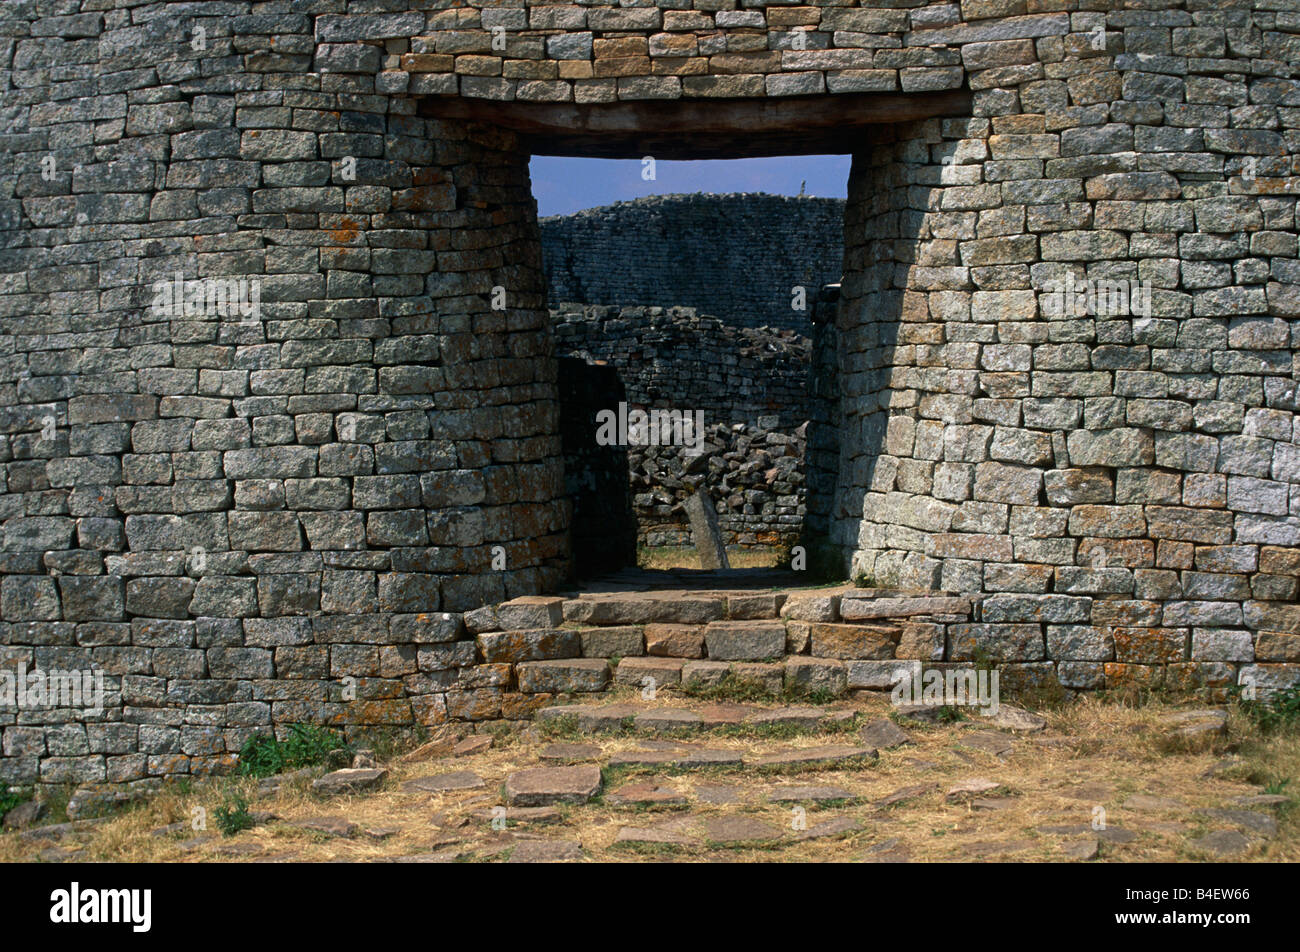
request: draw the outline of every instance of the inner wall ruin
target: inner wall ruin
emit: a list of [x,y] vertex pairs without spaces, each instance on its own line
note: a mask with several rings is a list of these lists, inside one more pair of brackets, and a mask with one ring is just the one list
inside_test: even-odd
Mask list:
[[[614,454],[598,458],[627,473],[639,546],[690,546],[693,541],[683,505],[688,496],[702,490],[716,506],[724,545],[743,548],[794,546],[803,534],[806,426],[809,419],[810,305],[793,313],[801,317],[805,332],[734,326],[690,308],[603,307],[566,304],[552,309],[557,355],[610,366],[617,374],[617,388],[593,404],[585,388],[571,406],[561,397],[560,413],[590,433],[599,433],[599,412],[625,408],[685,414],[693,428],[676,444],[648,434]],[[579,459],[565,458],[566,474],[587,473],[586,482],[606,483],[584,444]],[[593,560],[607,571],[624,561]],[[575,540],[574,559],[582,555]]]
[[540,220],[549,299],[552,304],[575,302],[621,306],[689,307],[740,328],[768,326],[808,333],[807,309],[792,308],[792,289],[798,286],[813,290],[840,280],[843,257],[844,199],[751,194],[652,196]]
[[[801,5],[674,0],[641,7],[318,0],[190,2],[9,0],[0,10],[3,146],[0,150],[0,394],[2,667],[103,671],[104,710],[3,708],[0,782],[128,781],[225,769],[250,734],[301,720],[361,728],[523,715],[545,692],[517,695],[519,659],[470,636],[463,614],[489,602],[556,589],[569,571],[571,503],[564,489],[554,352],[527,161],[530,153],[681,157],[853,152],[841,294],[832,335],[839,405],[816,452],[839,457],[824,516],[830,554],[874,585],[954,589],[973,597],[961,635],[933,626],[942,658],[983,656],[1076,686],[1278,684],[1300,681],[1300,455],[1296,354],[1300,347],[1296,198],[1300,188],[1300,19],[1291,0],[1148,0],[1129,9],[1063,0]],[[1119,307],[1114,282],[1150,290],[1150,313]],[[1069,273],[1086,306],[1053,306],[1051,285]]]

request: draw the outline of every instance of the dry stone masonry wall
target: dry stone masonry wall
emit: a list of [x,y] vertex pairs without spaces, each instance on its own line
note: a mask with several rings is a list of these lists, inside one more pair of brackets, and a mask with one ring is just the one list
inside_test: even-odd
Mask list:
[[780,427],[778,417],[760,417],[756,423],[719,424],[709,428],[698,454],[683,446],[638,446],[629,449],[633,503],[637,518],[640,543],[649,547],[694,545],[684,505],[687,497],[702,491],[716,508],[724,545],[739,547],[790,547],[801,537],[805,507],[804,464],[806,423],[792,429]]
[[[1297,437],[1300,287],[1295,200],[1300,190],[1300,18],[1292,0],[991,0],[907,5],[666,0],[657,6],[311,1],[11,0],[0,7],[0,464],[0,667],[102,671],[103,711],[9,705],[0,710],[0,782],[130,781],[223,769],[248,734],[301,720],[361,727],[517,715],[521,673],[465,628],[463,611],[556,587],[571,565],[554,358],[540,243],[521,134],[498,123],[427,116],[426,104],[677,108],[731,98],[817,106],[851,95],[969,90],[965,114],[886,125],[856,151],[846,212],[843,287],[836,323],[838,465],[827,533],[847,565],[885,585],[953,588],[973,597],[959,638],[932,649],[948,661],[979,654],[1070,686],[1288,684],[1300,680],[1300,441]],[[1070,272],[1078,288],[1131,280],[1150,287],[1150,313],[1049,307],[1050,284]],[[165,291],[179,274],[188,307]]]
[[617,307],[564,304],[552,308],[557,354],[615,366],[625,387],[627,400],[641,406],[703,411],[706,424],[756,421],[761,416],[779,416],[781,425],[795,427],[807,418],[807,382],[811,348],[809,337],[795,331],[766,327],[740,327],[688,307]]
[[837,199],[750,194],[653,196],[561,216],[540,219],[549,301],[609,305],[687,306],[736,326],[757,327],[765,325],[808,332],[808,310],[792,308],[792,288],[805,287],[809,296],[825,283],[839,281],[842,262],[844,201]]
[[[858,572],[883,584],[986,592],[974,638],[994,660],[1034,664],[1069,687],[1256,684],[1266,689],[1300,681],[1300,468],[1296,356],[1300,338],[1300,263],[1296,262],[1300,18],[1260,3],[1088,12],[962,26],[938,35],[975,41],[961,49],[974,93],[973,116],[886,130],[871,153],[858,156],[850,183],[845,277],[838,320],[843,418],[838,516],[832,530]],[[1113,300],[1109,288],[1137,282],[1151,303]],[[1069,286],[1104,292],[1058,306]]]

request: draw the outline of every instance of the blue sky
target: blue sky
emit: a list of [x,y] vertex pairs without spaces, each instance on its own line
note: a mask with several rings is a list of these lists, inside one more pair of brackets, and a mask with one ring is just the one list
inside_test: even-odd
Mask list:
[[657,161],[654,181],[643,180],[641,160],[627,160],[534,156],[530,166],[533,192],[541,216],[563,214],[652,194],[701,192],[712,193],[747,192],[798,195],[802,181],[806,181],[806,195],[844,198],[851,161],[850,155],[769,157],[731,160]]

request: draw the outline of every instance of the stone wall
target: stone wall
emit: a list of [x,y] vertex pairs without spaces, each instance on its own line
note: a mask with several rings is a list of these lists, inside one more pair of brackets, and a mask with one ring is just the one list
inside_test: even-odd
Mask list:
[[597,414],[626,400],[624,387],[614,366],[590,364],[577,357],[561,356],[557,358],[560,421],[566,494],[573,507],[570,529],[574,575],[585,579],[636,564],[638,529],[632,506],[628,453],[624,446],[598,444]]
[[[1088,10],[1072,0],[974,0],[900,7],[762,5],[731,9],[549,4],[432,9],[375,0],[297,0],[291,3],[13,0],[0,6],[0,464],[0,640],[4,666],[102,670],[108,693],[104,710],[0,710],[0,782],[130,780],[223,768],[249,733],[306,719],[346,727],[511,716],[510,666],[495,665],[462,628],[463,609],[556,586],[570,565],[554,360],[526,152],[516,126],[428,116],[431,100],[519,109],[646,105],[645,117],[722,98],[720,117],[748,97],[794,123],[845,96],[970,89],[968,115],[896,123],[882,106],[873,140],[856,143],[837,329],[840,459],[829,529],[846,562],[881,582],[978,588],[971,627],[947,633],[946,659],[986,654],[1070,686],[1300,681],[1300,441],[1297,437],[1300,288],[1295,200],[1300,187],[1300,19],[1291,0],[1145,0],[1140,9]],[[1151,314],[1052,314],[1041,297],[1067,269],[1079,280],[1151,282]],[[183,280],[258,278],[257,314],[167,312],[153,285],[179,273]]]
[[731,325],[753,327],[766,325],[808,332],[808,310],[792,308],[792,288],[801,286],[808,296],[825,283],[840,280],[843,244],[843,200],[758,194],[653,196],[540,220],[549,301],[589,304],[683,306],[716,316]]
[[805,510],[805,425],[781,428],[778,416],[759,417],[756,423],[711,426],[697,456],[684,446],[632,446],[628,452],[633,504],[642,546],[684,546],[694,544],[684,503],[694,492],[703,491],[715,505],[724,545],[740,548],[793,546],[800,538]]
[[[649,547],[691,545],[689,526],[681,502],[702,487],[717,506],[725,544],[738,547],[791,545],[800,537],[804,510],[803,426],[808,414],[810,339],[788,329],[738,327],[687,308],[581,306],[569,304],[552,309],[558,355],[608,364],[617,371],[628,406],[702,411],[708,437],[697,456],[680,446],[628,446],[626,454],[639,543]],[[566,466],[590,469],[585,462],[566,460]]]
[[[527,159],[504,129],[416,118],[413,100],[375,94],[379,46],[339,48],[324,42],[332,2],[266,12],[251,3],[175,4],[78,4],[5,4],[0,16],[3,87],[0,202],[6,232],[0,258],[0,491],[0,661],[5,669],[100,670],[106,679],[103,713],[3,705],[0,782],[126,781],[224,768],[249,734],[300,720],[342,726],[431,724],[484,705],[455,672],[477,660],[463,649],[460,611],[556,585],[567,572],[567,503],[563,492],[553,359]],[[260,314],[167,312],[153,285],[179,273],[184,280],[252,276],[260,282]],[[509,313],[491,309],[493,287],[510,287]],[[505,569],[491,569],[492,547],[505,550]]]
[[[1299,681],[1300,458],[1296,355],[1300,344],[1300,269],[1296,257],[1300,85],[1294,80],[1299,22],[1287,14],[1225,10],[1077,14],[1073,26],[1105,25],[1104,48],[1094,50],[1079,33],[994,43],[996,67],[971,73],[975,116],[890,129],[853,165],[846,230],[851,236],[838,318],[841,459],[834,535],[858,572],[880,584],[989,593],[969,637],[994,660],[1028,664],[1072,689],[1132,684],[1186,687],[1255,683],[1266,689]],[[1077,285],[1138,281],[1152,290],[1149,313],[1087,303],[1061,311],[1054,293],[1068,278]],[[1248,49],[1265,60],[1248,78],[1228,52]]]
[[840,465],[840,420],[839,361],[836,334],[836,323],[840,286],[837,282],[818,291],[812,313],[812,351],[809,369],[808,388],[809,418],[807,428],[804,472],[806,482],[804,531],[805,549],[814,548],[817,570],[835,571],[843,561],[831,539],[831,530],[838,502],[836,495]]
[[551,308],[557,354],[608,363],[617,369],[629,402],[640,406],[703,410],[706,423],[756,423],[760,416],[779,416],[778,426],[795,427],[807,418],[807,380],[811,343],[806,336],[787,329],[738,327],[689,307],[585,306],[566,304]]

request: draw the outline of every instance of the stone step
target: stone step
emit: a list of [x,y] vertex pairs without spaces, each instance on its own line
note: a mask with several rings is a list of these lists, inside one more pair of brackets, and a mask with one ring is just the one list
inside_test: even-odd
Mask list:
[[[730,684],[742,695],[841,697],[858,690],[885,691],[920,664],[966,644],[958,628],[968,629],[974,600],[947,593],[841,587],[829,590],[759,591],[667,591],[583,593],[575,597],[530,596],[468,612],[450,639],[468,632],[470,640],[437,640],[419,649],[418,669],[438,674],[458,668],[455,720],[525,716],[542,697],[600,693],[618,684],[656,691],[664,689],[705,697],[731,694]],[[690,728],[683,724],[665,724],[662,729]]]
[[866,596],[850,593],[843,596],[840,603],[840,617],[846,621],[858,621],[930,615],[958,615],[969,617],[972,610],[972,599],[965,597],[948,597],[931,595],[907,597],[886,597]]
[[871,660],[811,657],[803,655],[787,655],[774,662],[748,661],[689,660],[640,656],[620,658],[612,674],[607,659],[573,658],[520,662],[514,666],[519,691],[524,694],[600,693],[615,683],[656,691],[661,689],[680,690],[687,694],[701,694],[722,687],[729,677],[740,684],[774,696],[779,694],[844,696],[851,690],[887,690],[921,664],[914,660]]
[[572,717],[580,733],[632,730],[658,733],[674,731],[694,732],[720,729],[751,728],[756,731],[773,728],[790,728],[811,732],[848,728],[855,722],[859,712],[852,710],[834,710],[820,706],[798,705],[765,708],[743,705],[708,705],[697,711],[671,707],[628,704],[602,705],[558,705],[542,708],[535,713],[535,720],[540,723],[555,723]]
[[872,748],[843,745],[826,745],[824,746],[796,749],[745,758],[745,766],[750,767],[774,769],[789,768],[834,767],[847,766],[862,763],[874,763],[878,758],[878,752]]
[[855,769],[872,765],[878,760],[878,752],[872,748],[843,744],[832,744],[754,753],[718,748],[698,748],[681,751],[648,749],[620,751],[610,754],[606,766],[615,769],[685,771],[704,769],[740,769],[764,772],[792,772]]
[[580,804],[588,802],[602,790],[602,777],[599,767],[592,765],[530,768],[513,772],[506,779],[504,790],[508,805],[514,807],[544,807],[559,804]]
[[690,596],[652,597],[587,597],[565,601],[563,607],[564,621],[592,625],[632,625],[653,623],[705,624],[725,617],[725,599],[721,597],[694,597]]

